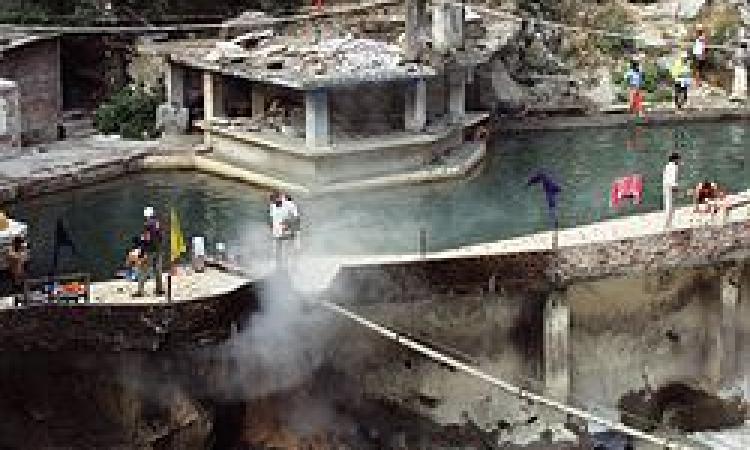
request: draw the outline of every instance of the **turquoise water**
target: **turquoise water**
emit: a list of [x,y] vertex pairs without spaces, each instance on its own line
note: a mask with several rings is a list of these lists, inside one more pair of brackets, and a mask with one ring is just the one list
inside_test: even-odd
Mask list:
[[[627,214],[651,211],[661,207],[661,173],[668,154],[676,150],[682,154],[680,181],[683,192],[705,176],[717,180],[733,191],[748,189],[750,169],[746,164],[750,146],[750,126],[749,122],[621,129],[592,129],[558,132],[532,132],[496,138],[486,162],[468,179],[297,199],[305,218],[305,247],[317,254],[417,252],[420,228],[427,231],[429,250],[497,240],[549,229],[545,199],[540,186],[526,187],[528,176],[542,168],[554,174],[564,187],[560,200],[560,226],[567,227]],[[121,261],[129,238],[138,232],[144,204],[166,212],[171,205],[179,212],[186,234],[205,234],[210,245],[226,241],[231,249],[250,258],[265,257],[269,251],[265,191],[229,181],[191,173],[151,173],[12,206],[11,214],[30,223],[36,271],[44,271],[50,264],[55,219],[62,216],[79,248],[78,258],[65,258],[65,270],[85,270],[107,277]],[[645,197],[642,205],[626,205],[615,212],[609,206],[609,192],[612,179],[637,172],[645,176]]]

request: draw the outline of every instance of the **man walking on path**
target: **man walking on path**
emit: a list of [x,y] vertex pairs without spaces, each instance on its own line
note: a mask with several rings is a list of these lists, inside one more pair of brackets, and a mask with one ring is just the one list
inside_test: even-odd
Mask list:
[[663,196],[664,208],[666,216],[666,221],[665,228],[670,229],[672,225],[672,220],[674,212],[673,201],[673,196],[677,189],[678,185],[678,166],[680,157],[678,153],[675,152],[670,155],[669,160],[664,169],[663,174]]
[[695,66],[695,74],[694,78],[696,83],[696,87],[700,87],[703,79],[706,62],[706,37],[701,25],[697,25],[697,36],[693,44],[692,52]]

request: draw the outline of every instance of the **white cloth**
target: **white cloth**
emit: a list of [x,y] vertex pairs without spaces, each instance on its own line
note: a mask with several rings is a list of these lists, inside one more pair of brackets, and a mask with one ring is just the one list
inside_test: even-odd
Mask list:
[[692,52],[694,56],[698,57],[702,57],[705,51],[705,40],[700,38],[696,38],[693,45]]
[[293,201],[285,199],[282,203],[282,207],[285,208],[288,214],[293,217],[299,217],[299,212],[297,206]]
[[668,187],[672,188],[678,186],[678,165],[674,162],[670,161],[665,167],[663,173],[663,185],[665,189]]
[[205,248],[205,238],[201,236],[194,236],[193,239],[193,255],[196,257],[203,257],[206,255]]
[[270,206],[269,212],[270,216],[272,225],[272,233],[274,238],[281,238],[286,237],[286,228],[284,222],[288,219],[289,215],[289,208],[285,206],[283,202],[282,202],[281,206],[277,206],[274,202]]

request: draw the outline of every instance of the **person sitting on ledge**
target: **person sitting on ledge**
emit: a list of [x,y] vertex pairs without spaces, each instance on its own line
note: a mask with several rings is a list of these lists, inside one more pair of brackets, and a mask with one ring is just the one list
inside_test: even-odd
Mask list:
[[724,200],[726,197],[726,193],[721,189],[717,183],[707,179],[702,182],[700,182],[692,192],[694,200],[694,212],[701,212],[701,205],[706,205],[707,207],[706,212],[714,213],[718,213],[721,208],[726,215],[727,209]]

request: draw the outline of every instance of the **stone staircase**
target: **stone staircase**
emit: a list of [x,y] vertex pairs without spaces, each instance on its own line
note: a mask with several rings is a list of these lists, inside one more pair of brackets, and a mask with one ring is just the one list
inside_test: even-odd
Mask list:
[[97,134],[93,124],[93,119],[90,113],[82,111],[66,111],[63,115],[63,126],[66,139],[73,138],[85,138]]

